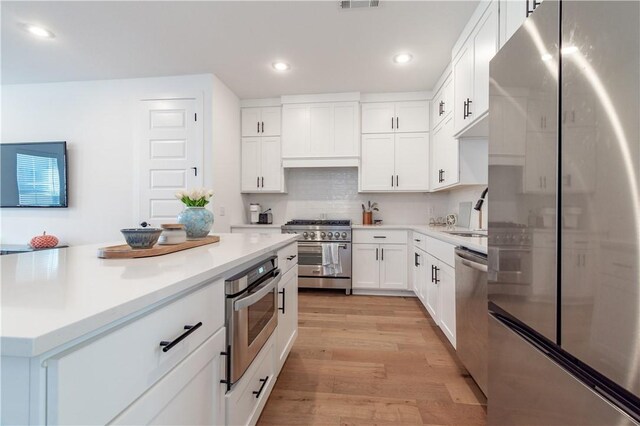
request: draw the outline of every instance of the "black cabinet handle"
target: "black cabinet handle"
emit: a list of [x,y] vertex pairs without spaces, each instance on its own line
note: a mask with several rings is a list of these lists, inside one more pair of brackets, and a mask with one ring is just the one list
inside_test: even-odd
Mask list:
[[261,177],[261,187],[264,188],[264,177]]
[[394,177],[392,174],[391,179],[391,185],[393,188],[394,184]]
[[261,385],[258,391],[253,391],[253,395],[254,394],[256,398],[260,398],[259,397],[263,390],[269,378],[269,376],[267,376],[263,379],[260,379]]
[[414,239],[415,242],[421,242],[421,240],[419,239]]
[[290,261],[297,257],[297,255],[290,255],[292,256],[288,256],[287,259],[288,260]]
[[257,133],[260,133],[260,122],[257,122]]
[[472,115],[472,112],[470,110],[470,105],[472,102],[473,101],[468,98],[467,99],[467,104],[466,102],[467,112],[467,117]]
[[226,356],[227,358],[225,367],[226,373],[226,379],[222,379],[221,378],[220,383],[225,384],[228,392],[231,388],[231,357],[230,359],[231,353],[231,346],[229,345],[228,344],[227,349],[225,352],[220,352],[221,357],[222,356]]
[[278,308],[278,309],[282,311],[283,314],[285,314],[285,302],[286,292],[285,294],[286,288],[283,288],[282,291],[279,292],[279,294],[282,294],[282,307]]
[[261,187],[260,186],[260,179],[261,178],[257,177],[257,188]]
[[540,4],[540,2],[536,0],[532,0],[532,7],[533,8],[529,9],[529,0],[526,0],[526,17],[529,17],[533,12]]
[[396,117],[396,129],[399,129],[399,117]]
[[420,255],[417,253],[415,253],[414,263],[416,267],[419,267],[420,265],[419,261]]
[[396,187],[399,187],[399,175],[396,175]]
[[372,238],[376,239],[386,239],[386,236],[377,236],[377,235]]
[[465,100],[463,103],[463,119],[466,119],[467,117],[466,110],[467,112],[467,103]]
[[394,119],[395,118],[391,117],[391,126],[393,130],[394,128]]
[[264,133],[264,122],[262,122],[261,125],[262,125],[261,132]]
[[438,276],[438,273],[440,269],[441,268],[437,268],[439,267],[434,266],[435,275],[435,279],[434,280],[435,284],[437,284],[441,281],[440,280]]
[[381,261],[384,261],[384,248],[381,248]]
[[161,341],[160,344],[163,352],[167,352],[180,342],[190,335],[196,330],[202,326],[203,322],[198,322],[197,324],[192,326],[190,325],[185,325],[183,329],[188,330],[179,336],[179,337],[172,341]]
[[435,267],[433,264],[431,267],[431,282],[433,283],[435,279],[434,276],[434,271]]
[[376,261],[378,261],[379,257],[379,250],[380,249],[376,248]]

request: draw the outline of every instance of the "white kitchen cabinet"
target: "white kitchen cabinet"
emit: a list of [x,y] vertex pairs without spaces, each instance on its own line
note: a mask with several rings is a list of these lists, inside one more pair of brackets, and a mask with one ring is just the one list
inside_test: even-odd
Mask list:
[[451,114],[453,103],[453,80],[450,74],[450,69],[448,72],[449,77],[446,78],[433,99],[431,107],[432,117],[431,122],[434,128],[438,126],[441,122]]
[[210,338],[192,354],[145,393],[123,412],[109,423],[115,425],[131,425],[135,424],[156,425],[219,425],[225,422],[225,414],[224,394],[227,388],[219,381],[223,379],[224,361],[220,354],[226,350],[226,332],[223,328]]
[[[486,9],[466,41],[454,59],[453,65],[454,85],[454,124],[455,134],[459,134],[464,130],[484,118],[488,111],[489,97],[489,63],[497,51],[498,47],[498,1],[494,0]],[[485,7],[482,3],[479,7]]]
[[399,244],[353,244],[352,266],[353,270],[352,285],[353,289],[360,289],[401,290],[407,290],[407,246]]
[[281,132],[281,107],[265,107],[261,108],[241,108],[241,128],[243,137],[268,136],[279,136]]
[[432,147],[431,156],[431,189],[435,190],[450,186],[459,182],[459,141],[453,137],[453,117],[450,116],[437,128],[433,132],[431,147]]
[[530,14],[543,0],[500,0],[500,48],[504,45],[525,21]]
[[429,132],[429,101],[423,101],[384,102],[380,103],[362,103],[362,134],[387,133],[404,133]]
[[440,301],[440,328],[453,346],[456,347],[456,298],[455,275],[455,268],[441,261],[439,261],[435,272],[435,276],[437,280],[438,290],[438,294]]
[[426,253],[422,250],[418,248],[414,248],[414,265],[412,271],[413,272],[412,281],[413,290],[415,294],[424,305],[425,303],[427,280]]
[[278,285],[278,325],[276,330],[277,336],[276,346],[277,360],[277,372],[280,371],[294,343],[297,336],[298,324],[298,273],[297,266],[294,267],[285,273]]
[[435,269],[439,263],[438,259],[427,252],[425,257],[427,269],[430,273],[427,279],[426,287],[425,306],[427,310],[436,324],[440,325],[440,303],[439,288],[438,284],[435,280]]
[[491,141],[489,154],[491,159],[491,164],[500,165],[522,165],[524,161],[527,130],[527,101],[525,97],[511,96],[494,96],[491,100],[492,104],[491,109],[492,118],[490,121],[490,129]]
[[360,190],[376,192],[399,191],[429,191],[429,134],[425,133],[380,134],[362,135],[362,155],[360,171]]
[[380,289],[403,290],[407,290],[407,249],[406,245],[380,244]]
[[[354,158],[359,156],[359,107],[357,102],[328,102],[323,103],[287,104],[283,107],[283,142],[282,155],[285,160],[285,166],[288,160],[308,159]],[[309,161],[309,166],[318,165]]]
[[284,192],[284,179],[280,151],[280,137],[255,137],[253,138],[242,138],[241,155],[241,184],[242,192]]

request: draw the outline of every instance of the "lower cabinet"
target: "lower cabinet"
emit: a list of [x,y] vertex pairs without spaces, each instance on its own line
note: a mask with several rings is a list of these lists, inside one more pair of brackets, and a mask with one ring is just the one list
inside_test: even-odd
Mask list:
[[219,425],[225,423],[225,408],[224,399],[225,385],[220,383],[224,366],[221,354],[225,349],[226,329],[222,328],[168,374],[145,393],[123,412],[109,423],[116,425],[147,424],[152,425]]
[[276,344],[277,360],[277,372],[279,373],[294,343],[297,336],[298,314],[298,267],[296,266],[286,272],[278,285],[279,300],[278,305],[278,325],[276,329],[277,340]]
[[355,289],[407,290],[407,246],[403,244],[352,244],[352,263],[353,267],[352,286]]

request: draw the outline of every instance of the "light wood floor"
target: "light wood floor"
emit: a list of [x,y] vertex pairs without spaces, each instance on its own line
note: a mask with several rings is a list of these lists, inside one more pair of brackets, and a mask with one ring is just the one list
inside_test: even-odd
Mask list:
[[486,421],[486,399],[457,359],[451,346],[416,298],[357,296],[345,296],[343,292],[301,290],[299,296],[299,335],[259,421],[258,425],[389,425],[412,424],[445,425],[484,425]]

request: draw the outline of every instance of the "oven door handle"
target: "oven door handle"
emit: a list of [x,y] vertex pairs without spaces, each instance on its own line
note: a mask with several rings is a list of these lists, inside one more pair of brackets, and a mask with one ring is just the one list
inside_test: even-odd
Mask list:
[[[326,242],[314,243],[303,243],[299,242],[298,245],[300,247],[311,248],[320,247],[325,244],[333,244],[331,243]],[[347,243],[342,243],[338,245],[340,249],[347,249],[348,247]]]
[[252,305],[265,296],[265,295],[274,290],[281,278],[280,270],[279,269],[275,271],[274,277],[257,287],[256,291],[251,294],[244,297],[234,302],[234,310],[239,311],[248,307]]

